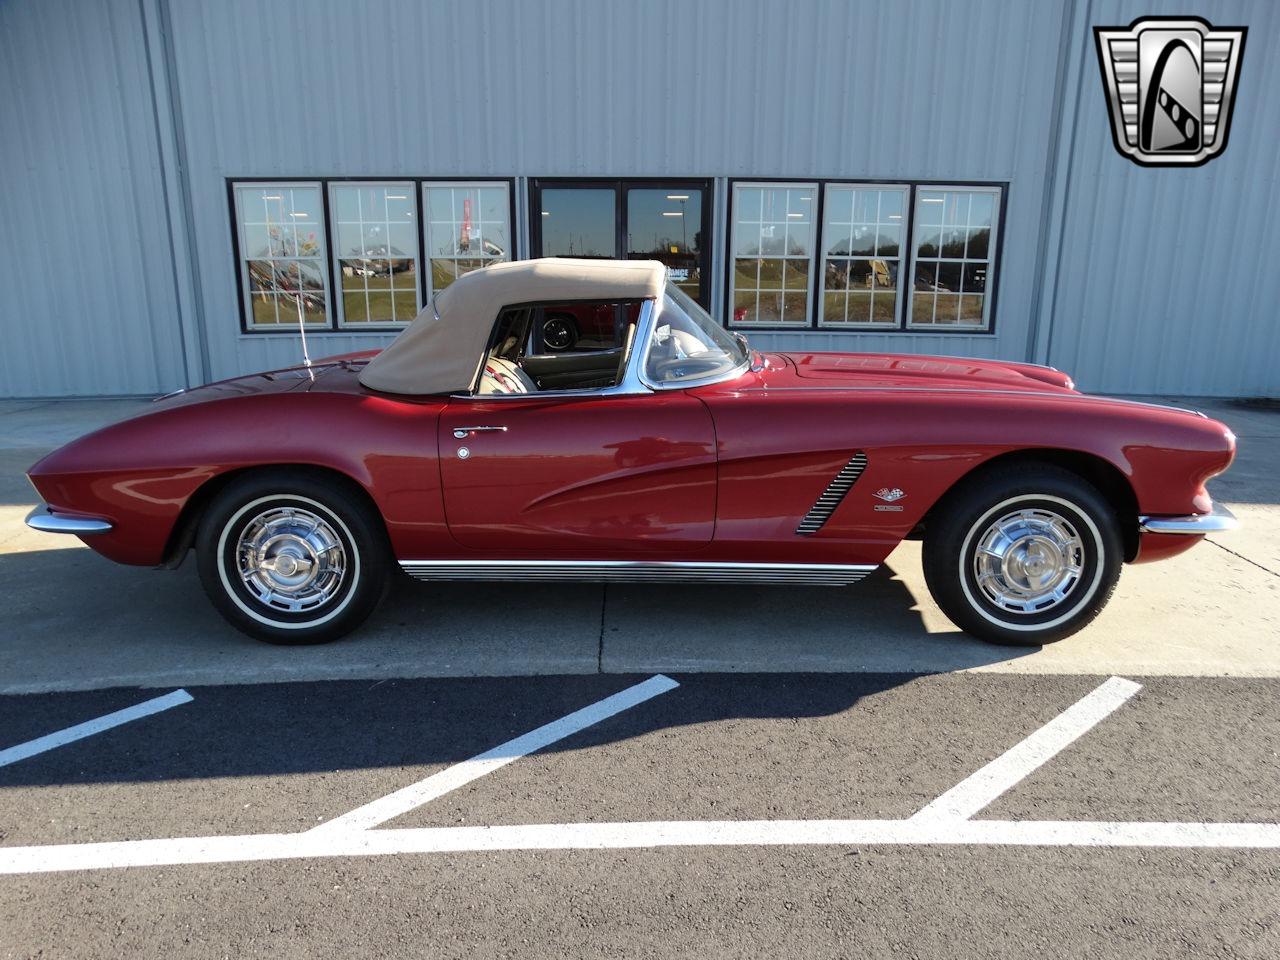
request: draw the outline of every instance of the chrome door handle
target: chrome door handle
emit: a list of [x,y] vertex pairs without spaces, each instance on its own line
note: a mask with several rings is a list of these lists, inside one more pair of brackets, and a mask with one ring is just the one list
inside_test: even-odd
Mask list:
[[470,434],[485,432],[507,432],[508,428],[505,426],[498,426],[481,425],[473,426],[457,427],[453,429],[453,436],[458,440],[466,439]]

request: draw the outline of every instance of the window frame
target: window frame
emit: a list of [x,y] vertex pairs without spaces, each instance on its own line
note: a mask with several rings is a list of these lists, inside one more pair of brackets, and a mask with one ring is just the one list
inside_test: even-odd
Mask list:
[[[791,331],[812,329],[815,310],[815,254],[820,244],[821,225],[825,182],[815,179],[764,180],[732,179],[728,187],[728,204],[730,213],[725,250],[729,282],[726,289],[725,310],[729,328],[738,330],[773,331]],[[738,187],[765,190],[773,188],[790,189],[812,188],[814,195],[808,263],[809,267],[804,323],[741,323],[735,326],[731,323],[734,309],[735,279],[734,267],[738,257],[735,252],[736,200]],[[801,259],[784,253],[777,257],[759,257],[754,259]],[[785,288],[780,288],[779,293],[785,292]],[[757,287],[757,303],[760,292]]]
[[333,328],[334,319],[333,302],[333,281],[330,264],[329,215],[327,191],[318,180],[302,178],[264,178],[228,182],[228,193],[233,245],[234,266],[236,275],[242,333],[263,334],[297,332],[296,323],[257,325],[251,320],[248,263],[251,258],[242,255],[243,243],[243,227],[237,205],[237,187],[252,186],[293,189],[307,187],[316,187],[321,202],[322,228],[324,239],[324,248],[316,259],[323,273],[326,312],[324,323],[307,323],[304,328],[309,332],[321,333]]
[[412,176],[391,174],[387,175],[313,176],[230,176],[225,178],[232,249],[232,264],[235,274],[241,337],[297,335],[296,325],[280,325],[270,328],[250,324],[247,306],[247,289],[241,252],[241,229],[236,210],[236,187],[252,185],[317,186],[320,190],[324,220],[325,251],[321,259],[326,273],[327,291],[327,320],[325,325],[311,324],[305,328],[309,335],[343,334],[348,335],[394,333],[404,329],[408,322],[339,325],[332,299],[336,294],[332,273],[335,260],[330,199],[330,184],[362,185],[411,184],[415,195],[419,260],[418,294],[420,307],[430,302],[429,271],[424,266],[426,239],[423,203],[424,185],[444,183],[480,186],[503,184],[507,187],[511,251],[508,259],[515,261],[524,257],[519,241],[520,234],[516,205],[516,177],[512,176]]
[[486,259],[482,257],[432,257],[426,246],[429,236],[428,206],[425,193],[431,188],[481,189],[502,184],[507,190],[507,207],[509,211],[508,227],[510,248],[506,260],[493,260],[493,262],[507,262],[516,260],[516,236],[518,232],[518,225],[515,220],[514,181],[485,179],[432,178],[422,180],[417,184],[419,213],[422,219],[420,226],[420,236],[422,255],[421,267],[423,274],[421,285],[425,304],[431,300],[437,292],[432,285],[432,273],[431,260],[436,259]]
[[[345,316],[345,291],[335,288],[335,324],[331,329],[350,332],[366,330],[377,332],[401,330],[413,319],[403,321],[361,322],[348,322]],[[417,185],[410,179],[359,180],[345,179],[330,179],[325,185],[327,203],[326,207],[327,219],[331,227],[337,228],[338,223],[329,212],[334,209],[334,191],[341,187],[380,187],[403,186],[410,191],[417,190]],[[342,257],[336,247],[334,241],[330,238],[329,247],[333,251],[330,270],[334,286],[340,288],[342,283],[341,265]],[[415,222],[415,242],[418,248],[413,257],[420,278],[422,268],[421,227]],[[415,315],[426,302],[423,298],[421,279],[414,284],[416,306]],[[415,218],[420,216],[420,203],[414,201]],[[391,290],[394,299],[394,286]]]
[[[866,178],[824,177],[729,177],[727,181],[724,241],[723,308],[722,324],[728,329],[741,332],[854,334],[993,336],[997,331],[999,283],[1010,180],[969,181],[958,179]],[[985,190],[999,193],[993,212],[994,245],[990,249],[984,327],[952,325],[908,325],[910,308],[898,305],[895,326],[861,325],[820,326],[816,300],[817,288],[811,284],[809,313],[805,324],[734,324],[732,298],[735,188],[736,184],[756,187],[817,185],[817,240],[810,263],[811,275],[820,268],[820,254],[828,185],[851,187],[908,187],[908,214],[903,243],[906,254],[900,260],[899,274],[904,285],[915,273],[915,207],[918,190]],[[901,291],[909,297],[911,289]]]
[[[1008,186],[931,182],[917,185],[912,191],[911,226],[908,235],[911,243],[910,254],[910,286],[901,328],[907,332],[924,333],[945,331],[966,334],[985,334],[994,332],[994,302],[997,285],[997,260],[1003,238],[1004,205]],[[981,324],[949,324],[913,323],[914,303],[914,283],[919,261],[915,245],[916,209],[918,188],[928,191],[982,193],[993,194],[997,200],[992,206],[992,231],[995,235],[995,243],[989,243],[986,261],[988,278],[984,286],[983,316]],[[925,258],[929,263],[950,262],[968,263],[965,257],[958,261],[953,258]]]
[[[830,180],[821,184],[821,222],[819,226],[820,236],[817,253],[816,275],[825,283],[825,261],[829,258],[826,232],[827,190],[831,188],[857,190],[901,190],[904,196],[904,210],[898,258],[898,281],[896,285],[894,319],[889,321],[858,323],[824,321],[825,285],[815,289],[813,329],[837,332],[871,332],[896,331],[902,328],[904,267],[913,261],[904,255],[910,231],[914,191],[911,182],[896,183]],[[876,257],[851,256],[830,258],[834,259],[861,260],[872,260]]]

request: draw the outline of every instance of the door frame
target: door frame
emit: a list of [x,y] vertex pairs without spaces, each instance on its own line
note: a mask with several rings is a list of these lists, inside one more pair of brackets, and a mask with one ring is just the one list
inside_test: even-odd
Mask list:
[[698,302],[710,311],[712,259],[712,234],[714,195],[713,178],[679,177],[531,177],[528,181],[529,189],[530,257],[542,257],[541,195],[542,189],[613,189],[615,196],[615,245],[619,258],[627,259],[627,197],[629,189],[699,189],[702,193],[703,201],[699,229],[702,239],[700,254],[704,261],[700,274]]

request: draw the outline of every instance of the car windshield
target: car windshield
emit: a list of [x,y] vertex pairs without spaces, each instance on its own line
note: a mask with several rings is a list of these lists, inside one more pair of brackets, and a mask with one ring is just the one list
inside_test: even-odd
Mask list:
[[749,353],[744,340],[736,339],[715,322],[705,310],[674,284],[667,283],[662,301],[662,307],[653,327],[645,365],[646,376],[654,383],[667,384],[698,380],[729,373],[749,361]]

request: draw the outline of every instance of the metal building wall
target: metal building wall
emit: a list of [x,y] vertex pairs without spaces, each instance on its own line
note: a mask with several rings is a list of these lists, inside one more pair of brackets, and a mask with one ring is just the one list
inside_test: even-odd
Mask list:
[[0,397],[158,393],[186,384],[182,340],[175,303],[174,275],[144,29],[137,0],[18,2],[0,3],[0,284]]
[[1219,2],[1201,10],[1217,26],[1249,26],[1227,150],[1206,165],[1190,169],[1139,168],[1114,150],[1090,29],[1093,25],[1127,25],[1136,18],[1155,14],[1186,15],[1185,6],[1144,0],[1095,0],[1086,6],[1074,36],[1090,43],[1073,56],[1072,73],[1080,94],[1065,182],[1060,254],[1050,261],[1046,281],[1054,286],[1051,329],[1041,330],[1038,355],[1059,368],[1077,372],[1082,388],[1105,392],[1280,396],[1280,273],[1276,259],[1280,241],[1280,5],[1261,2]]
[[[169,0],[174,54],[192,190],[193,221],[213,375],[224,375],[296,361],[299,349],[293,337],[239,333],[225,178],[333,176],[642,176],[915,178],[1009,181],[995,334],[753,334],[753,343],[830,349],[890,349],[1025,358],[1035,286],[1046,160],[1051,144],[1061,11],[1015,0],[881,2],[680,0],[574,0],[417,3],[413,0],[295,2]],[[330,333],[311,337],[313,354],[384,344],[386,337]],[[718,231],[726,210],[715,210]]]
[[[1278,243],[1279,101],[1280,9],[1259,0],[1226,0],[1207,13],[1217,23],[1251,25],[1229,150],[1195,170],[1142,170],[1114,153],[1088,27],[1186,11],[1169,0],[970,0],[799,0],[784,5],[760,0],[435,0],[313,0],[103,0],[0,3],[0,103],[0,270],[7,292],[0,304],[0,396],[139,394],[292,362],[299,353],[293,336],[240,333],[226,177],[407,176],[692,176],[716,178],[714,303],[722,309],[727,178],[803,177],[1007,181],[995,334],[753,333],[765,348],[880,349],[1039,359],[1072,370],[1085,388],[1121,392],[1280,394],[1279,274],[1269,260]],[[326,333],[311,348],[317,354],[381,345],[388,336]]]

